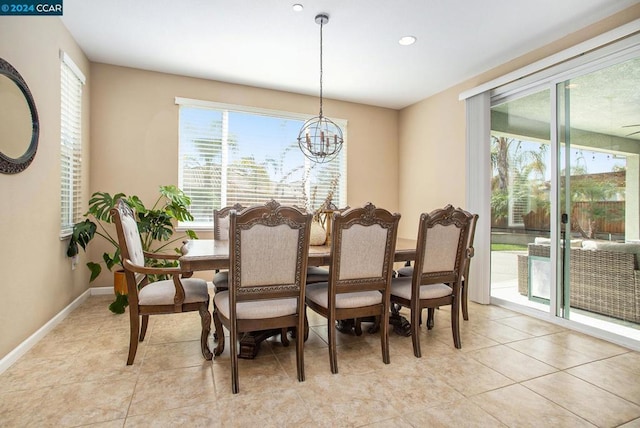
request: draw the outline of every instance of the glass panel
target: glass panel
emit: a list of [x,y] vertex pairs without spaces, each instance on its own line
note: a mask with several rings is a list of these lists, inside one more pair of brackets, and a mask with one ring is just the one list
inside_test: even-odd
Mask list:
[[492,166],[491,199],[491,221],[492,225],[491,244],[491,296],[548,311],[550,287],[550,280],[552,276],[550,258],[550,180],[551,176],[550,123],[550,91],[546,89],[491,107],[491,156]]
[[[299,148],[296,138],[304,120],[284,116],[276,111],[271,114],[197,106],[181,105],[179,111],[180,122],[179,165],[179,186],[192,200],[190,211],[195,221],[180,225],[191,227],[211,227],[213,210],[238,203],[246,206],[263,203],[272,198],[283,204],[297,205],[313,212],[326,205],[342,207],[346,205],[346,141],[340,154],[330,162],[319,164],[311,163]],[[346,129],[342,130],[346,140]]]
[[558,84],[559,140],[563,145],[561,156],[560,204],[568,219],[566,247],[570,246],[570,250],[565,252],[563,317],[627,335],[638,335],[640,325],[638,258],[640,254],[640,161],[640,59],[635,58]]

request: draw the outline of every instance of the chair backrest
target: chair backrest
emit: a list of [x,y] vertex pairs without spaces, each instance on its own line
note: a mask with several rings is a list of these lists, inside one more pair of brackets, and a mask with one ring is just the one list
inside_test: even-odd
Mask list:
[[[121,261],[128,260],[133,264],[141,266],[145,266],[145,261],[144,252],[135,215],[132,209],[123,199],[119,199],[110,212],[115,225],[119,243]],[[130,296],[137,291],[137,286],[145,277],[145,275],[139,274],[135,274],[125,269],[127,279],[128,289]]]
[[450,204],[446,207],[421,214],[418,233],[416,252],[416,261],[414,267],[414,276],[419,275],[421,284],[438,283],[457,283],[463,273],[462,270],[465,265],[470,226],[473,216],[460,208],[455,209]]
[[382,208],[376,208],[374,204],[369,203],[361,208],[352,208],[342,212],[337,211],[333,214],[332,237],[332,261],[330,267],[330,294],[370,290],[387,290],[392,274],[398,224],[400,219],[400,214],[394,214]]
[[225,207],[218,210],[213,210],[214,236],[214,240],[229,240],[229,214],[232,209],[238,212],[245,208],[242,204],[237,203],[233,205]]
[[283,206],[273,200],[264,205],[251,207],[238,213],[234,210],[230,211],[229,217],[230,223],[230,287],[231,309],[235,306],[234,301],[286,297],[300,297],[304,302],[304,292],[309,246],[310,227],[312,216],[290,206]]

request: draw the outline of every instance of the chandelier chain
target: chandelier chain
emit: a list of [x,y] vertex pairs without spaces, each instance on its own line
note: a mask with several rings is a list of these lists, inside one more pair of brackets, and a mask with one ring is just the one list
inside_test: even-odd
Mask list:
[[323,115],[323,25],[324,21],[322,19],[320,22],[320,107],[319,116],[322,117]]
[[323,116],[323,25],[329,22],[329,17],[325,14],[318,14],[315,18],[315,22],[320,25],[320,105],[319,116],[308,119],[303,125],[298,135],[297,140],[299,147],[305,156],[313,162],[318,163],[325,163],[330,162],[336,158],[342,149],[344,141],[342,131],[339,126],[328,118]]

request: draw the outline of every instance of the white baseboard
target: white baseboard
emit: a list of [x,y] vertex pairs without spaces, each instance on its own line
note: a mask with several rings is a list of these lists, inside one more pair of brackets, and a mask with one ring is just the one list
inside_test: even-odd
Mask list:
[[87,290],[57,314],[49,321],[0,360],[0,374],[5,371],[32,348],[54,328],[64,320],[72,311],[78,307],[92,295],[102,295],[113,294],[113,287],[95,287]]
[[97,295],[114,295],[114,290],[113,286],[109,286],[105,287],[95,287],[90,289],[89,292],[90,290],[92,296]]

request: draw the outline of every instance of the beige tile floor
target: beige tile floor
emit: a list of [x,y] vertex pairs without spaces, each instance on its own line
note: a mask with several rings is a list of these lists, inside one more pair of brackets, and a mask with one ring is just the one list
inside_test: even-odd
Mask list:
[[462,350],[456,350],[452,344],[448,309],[437,310],[435,330],[421,331],[422,359],[413,357],[411,339],[390,333],[391,365],[382,364],[379,336],[365,333],[360,337],[338,334],[338,375],[330,374],[326,341],[327,329],[324,319],[310,315],[311,335],[305,347],[306,382],[296,380],[294,344],[285,349],[277,340],[265,342],[256,360],[240,360],[240,394],[231,395],[228,346],[223,355],[212,362],[202,360],[199,348],[199,316],[195,313],[151,317],[147,340],[140,346],[133,366],[125,366],[128,344],[128,316],[113,316],[108,310],[109,296],[92,296],[15,364],[0,376],[0,427],[90,426],[101,427],[169,426],[246,427],[320,426],[353,427],[478,427],[582,427],[640,427],[640,353],[494,306],[471,305],[470,320],[462,323]]

